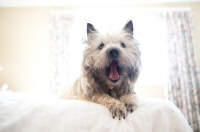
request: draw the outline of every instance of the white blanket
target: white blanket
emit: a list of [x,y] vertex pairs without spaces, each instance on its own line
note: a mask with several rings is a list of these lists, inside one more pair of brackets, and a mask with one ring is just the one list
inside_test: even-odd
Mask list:
[[186,120],[178,108],[172,103],[164,100],[158,99],[140,98],[140,99],[137,109],[132,113],[128,114],[128,118],[119,120],[117,118],[113,119],[108,109],[101,105],[89,102],[84,101],[72,100],[64,100],[58,99],[54,96],[39,94],[16,93],[10,92],[0,92],[0,132],[192,132],[192,131]]

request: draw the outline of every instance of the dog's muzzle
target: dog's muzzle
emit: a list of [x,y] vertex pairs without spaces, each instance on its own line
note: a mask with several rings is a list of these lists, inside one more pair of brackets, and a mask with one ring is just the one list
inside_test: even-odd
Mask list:
[[112,48],[108,50],[108,55],[112,61],[111,62],[109,65],[109,67],[107,69],[108,78],[111,80],[109,81],[116,82],[118,81],[120,77],[119,72],[119,68],[117,60],[118,56],[119,58],[119,53],[120,53],[118,49],[116,48]]

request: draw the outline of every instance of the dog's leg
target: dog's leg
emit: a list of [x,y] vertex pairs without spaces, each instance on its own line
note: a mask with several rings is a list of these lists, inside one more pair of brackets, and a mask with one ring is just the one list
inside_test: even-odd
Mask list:
[[127,111],[125,106],[125,102],[124,104],[123,102],[113,98],[105,94],[97,94],[93,96],[92,99],[93,102],[106,106],[112,114],[112,116],[113,118],[118,117],[119,119],[120,120],[123,116],[124,120],[127,115]]
[[130,111],[131,113],[135,110],[137,106],[136,107],[137,101],[137,96],[134,94],[126,94],[128,95],[124,95],[120,98],[125,104],[125,106],[128,112]]

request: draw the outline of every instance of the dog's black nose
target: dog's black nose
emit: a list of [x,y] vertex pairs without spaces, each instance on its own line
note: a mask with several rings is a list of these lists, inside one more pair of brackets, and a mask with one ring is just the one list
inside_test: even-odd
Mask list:
[[111,49],[108,54],[109,54],[109,56],[113,59],[117,58],[119,54],[119,51],[116,49]]

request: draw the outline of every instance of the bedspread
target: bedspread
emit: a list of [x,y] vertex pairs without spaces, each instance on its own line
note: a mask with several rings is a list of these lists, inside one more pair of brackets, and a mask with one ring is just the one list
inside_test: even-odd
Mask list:
[[192,131],[186,120],[178,108],[172,103],[168,101],[159,99],[145,98],[139,97],[138,107],[133,113],[129,113],[126,119],[113,119],[110,113],[107,108],[101,105],[95,103],[83,101],[75,100],[71,100],[57,99],[55,95],[37,94],[20,93],[8,92],[0,92],[0,132],[192,132]]

